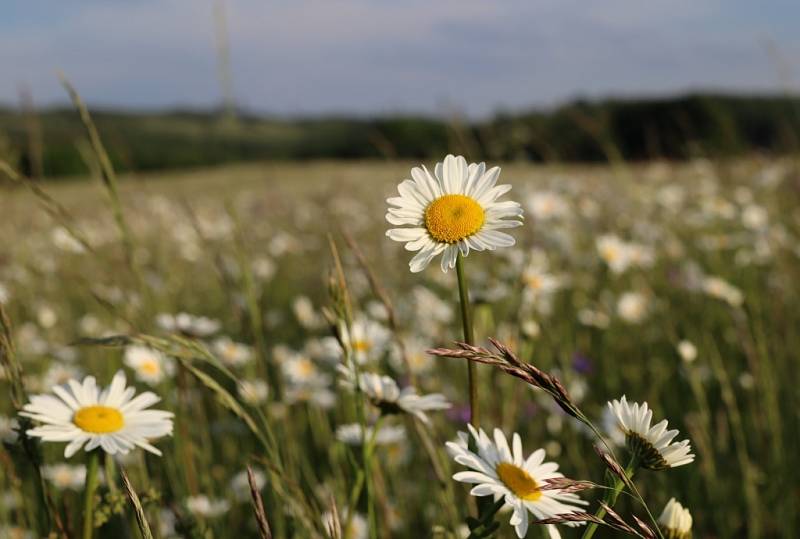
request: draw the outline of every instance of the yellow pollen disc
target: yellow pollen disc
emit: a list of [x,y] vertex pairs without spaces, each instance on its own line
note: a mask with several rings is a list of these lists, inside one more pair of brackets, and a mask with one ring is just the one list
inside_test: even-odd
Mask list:
[[124,425],[124,420],[123,416],[117,409],[99,405],[81,408],[75,413],[73,419],[74,424],[84,431],[97,434],[102,434],[115,432],[121,430]]
[[450,194],[439,197],[429,204],[425,210],[425,225],[429,233],[436,241],[444,243],[455,243],[478,232],[483,224],[485,217],[484,209],[473,199],[464,195]]
[[154,375],[159,373],[160,370],[158,362],[153,360],[149,360],[144,362],[140,366],[140,370],[146,374]]
[[355,340],[352,345],[353,349],[358,352],[368,352],[371,347],[370,342],[363,340]]
[[496,466],[496,471],[502,483],[519,498],[528,501],[537,501],[542,495],[537,483],[525,470],[510,463],[502,462]]

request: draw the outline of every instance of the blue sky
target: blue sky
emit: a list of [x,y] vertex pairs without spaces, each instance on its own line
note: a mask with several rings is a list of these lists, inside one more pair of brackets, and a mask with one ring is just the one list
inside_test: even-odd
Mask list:
[[[442,114],[456,111],[476,117],[504,109],[550,106],[578,96],[587,97],[668,94],[693,89],[726,89],[738,91],[779,91],[800,86],[800,3],[796,0],[493,0],[226,0],[235,95],[240,104],[256,111],[283,114],[416,112]],[[0,102],[17,103],[20,85],[29,86],[38,105],[57,103],[66,100],[55,73],[62,69],[90,104],[153,108],[183,105],[205,107],[221,102],[214,43],[213,0],[29,0],[4,4],[0,19]]]

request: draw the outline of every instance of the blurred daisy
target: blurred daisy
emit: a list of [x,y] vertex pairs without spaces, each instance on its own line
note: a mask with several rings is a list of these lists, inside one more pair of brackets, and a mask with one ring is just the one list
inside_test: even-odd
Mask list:
[[511,201],[497,202],[498,198],[510,190],[510,185],[496,185],[500,170],[498,166],[487,170],[484,163],[468,165],[464,157],[448,155],[442,163],[436,163],[433,176],[425,167],[414,167],[411,172],[412,179],[406,179],[397,187],[401,196],[388,199],[389,208],[386,218],[389,223],[410,228],[394,228],[387,231],[387,237],[404,244],[408,251],[418,251],[409,264],[412,273],[424,270],[435,256],[442,254],[441,268],[444,273],[455,266],[458,252],[466,257],[471,249],[480,251],[515,245],[514,238],[500,230],[521,225],[522,209],[518,202]]
[[250,361],[254,356],[252,347],[234,341],[228,337],[224,336],[218,338],[213,342],[212,347],[216,354],[223,363],[229,366],[240,366]]
[[32,396],[19,414],[45,424],[27,431],[28,436],[38,437],[47,442],[68,442],[64,454],[68,459],[84,446],[87,452],[100,447],[108,454],[127,454],[132,448],[139,447],[160,456],[161,452],[148,441],[173,433],[172,412],[146,409],[160,400],[154,393],[146,392],[134,397],[135,389],[126,385],[125,374],[119,370],[114,376],[110,386],[102,392],[97,386],[94,376],[87,376],[82,383],[73,379],[65,386],[54,386],[52,390],[55,396],[47,394]]
[[237,389],[240,397],[246,402],[252,405],[261,404],[267,400],[269,393],[269,388],[266,382],[260,379],[245,380],[247,379],[239,381]]
[[[511,448],[504,434],[498,429],[494,429],[494,441],[490,439],[482,429],[477,431],[472,426],[467,425],[478,451],[474,452],[468,448],[468,434],[460,431],[458,442],[447,442],[448,451],[457,463],[472,469],[456,473],[453,478],[458,481],[476,485],[469,493],[475,496],[493,496],[496,501],[504,497],[506,506],[511,508],[513,512],[510,523],[515,529],[517,536],[521,538],[525,536],[529,523],[528,511],[538,519],[544,519],[584,509],[580,506],[588,504],[573,493],[566,493],[558,489],[544,490],[540,488],[546,480],[565,476],[557,472],[558,464],[544,461],[545,449],[539,449],[525,459],[520,436],[514,432]],[[567,526],[576,526],[582,523],[570,522]]]
[[[242,470],[233,477],[230,482],[230,488],[238,502],[243,502],[251,500],[251,494],[249,480],[247,470]],[[261,471],[254,468],[253,473],[256,489],[259,491],[263,489],[266,483],[266,475]]]
[[654,470],[660,470],[684,465],[694,461],[694,454],[690,453],[691,449],[689,440],[673,443],[672,442],[679,432],[678,430],[667,430],[668,423],[666,419],[651,427],[652,413],[646,402],[642,404],[637,403],[629,404],[624,396],[619,400],[615,400],[608,403],[608,407],[617,419],[618,427],[625,433],[626,444],[631,452],[639,459],[641,466]]
[[86,465],[71,465],[63,463],[58,464],[42,466],[42,475],[56,487],[61,490],[69,489],[78,491],[84,487],[86,476]]
[[[385,426],[381,428],[376,433],[373,426],[366,426],[366,436],[367,440],[371,440],[374,435],[374,443],[377,445],[386,445],[400,443],[406,439],[406,430],[401,426]],[[358,423],[340,425],[336,430],[336,439],[348,445],[362,445],[364,438],[362,431],[362,426]]]
[[156,385],[162,381],[166,375],[172,375],[174,372],[174,365],[172,360],[159,351],[145,346],[134,345],[126,347],[124,357],[124,363],[135,372],[136,378],[141,381],[152,385]]
[[689,539],[691,536],[691,529],[693,521],[690,511],[682,506],[675,498],[671,498],[666,505],[658,520],[659,525],[666,539]]
[[541,191],[532,193],[528,199],[528,209],[534,218],[541,221],[545,221],[564,217],[569,214],[569,206],[564,198],[557,193],[550,191]]
[[[375,406],[379,407],[384,413],[391,413],[404,412],[414,416],[428,425],[429,419],[424,412],[449,409],[451,405],[442,394],[437,393],[425,395],[418,395],[415,388],[409,386],[401,390],[397,384],[392,378],[371,373],[361,373],[360,378],[360,385],[363,392]],[[351,371],[342,365],[339,370],[343,375],[342,385],[351,389],[354,388],[354,376]]]
[[365,317],[357,317],[352,324],[348,335],[346,329],[343,333],[343,338],[345,345],[349,347],[353,355],[357,362],[362,364],[372,359],[377,359],[386,351],[390,341],[390,333],[384,326],[377,322]]
[[698,352],[696,346],[691,342],[687,340],[681,340],[677,346],[677,350],[680,356],[683,361],[689,363],[693,362],[697,358]]
[[632,324],[638,324],[642,322],[648,314],[649,308],[649,304],[648,297],[641,293],[628,291],[623,293],[618,300],[616,310],[620,318],[626,322]]
[[722,279],[714,276],[703,278],[701,285],[703,292],[712,297],[726,302],[734,307],[739,307],[743,302],[743,294],[739,289]]
[[169,332],[178,332],[195,337],[206,337],[218,332],[222,324],[217,320],[212,319],[202,316],[196,316],[183,312],[174,315],[163,312],[156,317],[156,324],[162,329]]
[[214,518],[225,514],[230,508],[230,502],[220,499],[211,499],[205,495],[189,496],[185,501],[186,505],[190,512],[197,516],[208,518]]

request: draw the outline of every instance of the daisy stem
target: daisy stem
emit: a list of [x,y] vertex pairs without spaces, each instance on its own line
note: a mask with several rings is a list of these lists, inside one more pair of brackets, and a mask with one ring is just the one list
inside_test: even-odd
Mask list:
[[100,454],[100,450],[94,450],[88,453],[88,462],[86,472],[84,500],[84,513],[83,530],[82,539],[91,539],[93,534],[94,524],[93,518],[95,493],[98,483],[98,478],[97,474],[99,466]]
[[[458,282],[461,314],[464,337],[465,342],[470,345],[474,344],[474,334],[471,319],[469,294],[467,280],[464,269],[463,256],[459,250],[456,261],[456,267]],[[478,391],[476,373],[476,364],[470,360],[467,365],[468,367],[468,379],[470,410],[470,423],[477,428],[479,427],[479,412]]]
[[[613,488],[607,491],[604,496],[603,502],[612,508],[625,486],[626,482],[620,477],[616,477]],[[639,466],[639,459],[633,456],[625,470],[625,474],[630,481]],[[598,523],[589,523],[581,539],[590,539],[594,534],[598,527]],[[602,520],[607,512],[603,507],[599,507],[593,515]]]

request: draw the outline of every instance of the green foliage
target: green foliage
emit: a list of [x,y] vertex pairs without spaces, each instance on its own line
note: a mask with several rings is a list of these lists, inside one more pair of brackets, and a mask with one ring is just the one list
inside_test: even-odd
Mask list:
[[[655,158],[683,159],[699,155],[710,156],[737,155],[752,151],[787,152],[795,150],[800,139],[800,100],[793,97],[743,97],[698,94],[675,98],[633,100],[577,101],[547,112],[499,113],[494,118],[461,128],[445,120],[410,116],[396,116],[365,119],[340,116],[314,119],[285,119],[244,114],[233,122],[213,112],[173,111],[158,113],[138,113],[107,110],[91,111],[115,168],[120,172],[199,167],[232,162],[275,160],[400,158],[427,159],[452,151],[469,154],[472,158],[543,161],[605,161],[612,150],[628,161]],[[85,174],[87,168],[75,145],[84,135],[78,115],[69,109],[53,109],[41,112],[44,172],[49,176]],[[31,171],[25,119],[15,111],[0,109],[0,131],[7,132],[7,144],[0,139],[0,156],[8,154],[20,161],[24,173]],[[464,139],[476,141],[463,149]]]

